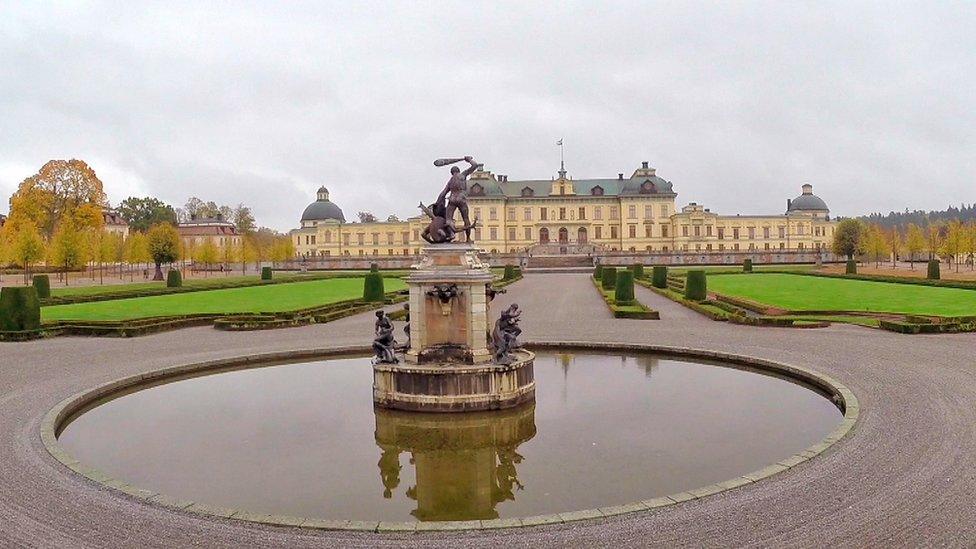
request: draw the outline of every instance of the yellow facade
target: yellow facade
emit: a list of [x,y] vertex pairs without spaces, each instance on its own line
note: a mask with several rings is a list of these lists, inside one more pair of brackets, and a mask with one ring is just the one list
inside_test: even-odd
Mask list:
[[[487,252],[505,253],[558,254],[562,253],[723,251],[806,250],[829,247],[834,226],[825,203],[812,194],[812,186],[804,185],[800,196],[788,202],[786,213],[764,216],[716,214],[694,202],[678,210],[672,183],[661,178],[645,163],[628,178],[619,173],[617,178],[574,180],[563,170],[551,180],[509,181],[507,176],[478,170],[468,180],[471,217],[479,220],[472,239]],[[340,209],[328,200],[328,191],[320,188],[317,202],[310,205],[302,219],[302,227],[291,232],[297,254],[303,257],[417,255],[426,243],[419,236],[429,220],[420,215],[401,222],[345,223]]]

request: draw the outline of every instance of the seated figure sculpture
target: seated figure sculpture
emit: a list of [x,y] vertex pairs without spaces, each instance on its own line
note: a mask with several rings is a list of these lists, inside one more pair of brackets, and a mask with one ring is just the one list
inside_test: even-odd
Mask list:
[[375,355],[373,359],[373,364],[395,364],[399,362],[395,355],[395,350],[396,342],[394,336],[394,328],[392,322],[383,310],[375,312],[377,319],[375,323],[375,337],[372,345]]
[[[427,207],[421,202],[419,207],[431,220],[427,227],[426,226],[420,236],[429,243],[434,244],[450,242],[454,241],[458,233],[453,220],[446,217],[446,205],[440,200]],[[471,229],[477,228],[477,218],[469,225],[464,225],[462,230],[469,234]]]
[[504,310],[497,321],[491,335],[492,343],[494,348],[496,364],[512,364],[514,357],[511,352],[520,347],[517,337],[523,332],[518,324],[521,313],[517,304],[512,304],[509,308]]

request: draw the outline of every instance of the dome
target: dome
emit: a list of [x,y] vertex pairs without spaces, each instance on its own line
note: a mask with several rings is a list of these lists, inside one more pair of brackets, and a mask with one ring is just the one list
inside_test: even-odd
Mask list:
[[798,197],[788,202],[788,212],[801,211],[829,211],[828,207],[822,199],[812,193],[812,185],[806,184],[802,186],[802,194]]
[[340,208],[329,200],[329,194],[327,188],[322,185],[317,192],[317,200],[306,207],[301,218],[301,222],[310,221],[337,220],[335,221],[345,222],[344,214]]

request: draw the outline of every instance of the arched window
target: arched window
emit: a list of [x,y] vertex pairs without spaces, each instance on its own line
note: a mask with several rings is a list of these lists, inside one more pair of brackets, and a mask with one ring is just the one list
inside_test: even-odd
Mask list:
[[546,244],[550,241],[548,228],[543,227],[539,231],[539,242],[542,244]]
[[580,227],[578,230],[578,243],[583,244],[587,243],[588,239],[587,234],[587,229],[584,227]]

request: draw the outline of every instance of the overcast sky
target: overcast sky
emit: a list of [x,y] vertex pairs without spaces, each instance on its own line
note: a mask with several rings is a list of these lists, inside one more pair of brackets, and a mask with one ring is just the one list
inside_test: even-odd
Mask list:
[[976,200],[976,2],[836,2],[561,2],[422,3],[322,2],[202,2],[0,3],[0,213],[18,183],[51,158],[83,158],[98,172],[113,204],[130,195],[154,195],[178,207],[191,195],[221,203],[251,205],[260,224],[284,230],[294,227],[319,185],[326,185],[349,219],[364,208],[382,217],[415,215],[417,202],[434,198],[446,179],[446,170],[431,166],[436,157],[472,154],[489,169],[516,179],[550,178],[558,168],[557,139],[564,138],[567,170],[575,178],[627,176],[645,159],[675,185],[679,206],[695,200],[720,213],[780,213],[807,181],[838,216],[913,208],[934,209]]

